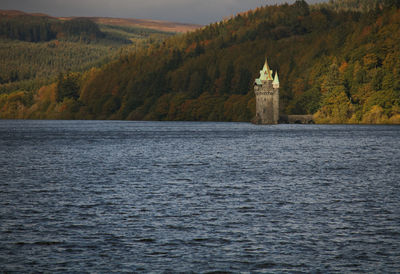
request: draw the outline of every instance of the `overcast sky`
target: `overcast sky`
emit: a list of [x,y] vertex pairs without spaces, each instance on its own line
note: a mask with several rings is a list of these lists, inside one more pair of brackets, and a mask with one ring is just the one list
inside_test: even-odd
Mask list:
[[[207,24],[218,21],[233,14],[252,9],[261,6],[287,2],[292,3],[296,0],[0,0],[0,9],[7,10],[13,9],[20,10],[27,12],[35,12],[44,13],[54,16],[95,16],[110,17],[131,18],[164,20],[178,22],[202,24]],[[321,2],[325,0],[307,0],[308,3]]]

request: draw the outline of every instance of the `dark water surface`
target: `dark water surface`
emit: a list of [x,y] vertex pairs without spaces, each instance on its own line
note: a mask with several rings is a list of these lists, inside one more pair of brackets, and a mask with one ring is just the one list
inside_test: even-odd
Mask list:
[[98,121],[4,121],[0,122],[0,271],[33,272],[195,272],[221,271],[240,272],[322,272],[327,273],[370,272],[398,272],[400,268],[400,126],[336,126],[302,125],[257,126],[241,123],[132,122]]

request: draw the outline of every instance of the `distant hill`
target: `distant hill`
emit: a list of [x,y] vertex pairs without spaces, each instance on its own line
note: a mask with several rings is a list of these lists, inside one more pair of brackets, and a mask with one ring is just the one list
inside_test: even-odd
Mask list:
[[69,40],[73,40],[77,38],[80,40],[84,40],[87,42],[97,41],[98,39],[105,38],[105,34],[100,31],[98,24],[90,20],[83,18],[75,18],[71,20],[65,21],[45,15],[39,14],[31,14],[18,11],[0,11],[0,38],[17,40],[29,42],[43,42],[56,39]]
[[174,36],[136,51],[121,55],[118,59],[99,68],[94,68],[83,73],[62,73],[53,84],[45,86],[34,92],[22,91],[0,95],[0,118],[87,119],[174,120],[210,121],[250,121],[254,116],[255,105],[253,83],[268,55],[270,68],[279,72],[280,86],[280,110],[282,114],[313,114],[317,123],[389,123],[400,124],[400,1],[375,0],[375,5],[364,10],[352,10],[353,4],[359,0],[340,0],[341,6],[332,0],[326,6],[308,5],[304,0],[298,0],[293,4],[266,6],[196,30],[183,35]]
[[[26,13],[21,11],[9,10],[0,10],[0,38],[4,38],[13,39],[30,42],[36,42],[49,41],[55,39],[71,40],[77,39],[92,42],[100,39],[111,40],[120,43],[126,38],[131,39],[131,35],[126,36],[127,33],[155,33],[166,34],[179,33],[193,31],[201,27],[200,25],[178,23],[163,21],[136,19],[111,18],[99,17],[61,17],[59,18],[37,13]],[[100,26],[106,27],[109,33],[104,33],[100,30]],[[118,33],[115,30],[116,27],[123,31]],[[114,29],[114,31],[109,30]]]
[[4,17],[11,18],[22,16],[33,16],[46,18],[51,19],[49,18],[65,21],[76,19],[87,19],[92,21],[98,24],[120,26],[136,28],[152,29],[164,32],[171,32],[182,33],[186,32],[193,31],[203,26],[200,25],[181,23],[165,21],[157,20],[136,19],[132,18],[122,18],[100,17],[56,17],[50,16],[46,14],[40,13],[28,13],[16,10],[0,10],[0,17]]
[[[186,32],[193,31],[203,26],[200,25],[179,23],[164,21],[150,20],[138,19],[120,18],[98,17],[83,17],[90,20],[96,23],[106,25],[123,26],[127,27],[140,28],[144,28],[156,30],[164,32],[173,32],[182,33]],[[75,17],[62,17],[61,20],[70,20]]]
[[146,47],[153,43],[158,43],[178,32],[184,32],[193,30],[199,26],[159,21],[111,18],[97,18],[81,17],[59,18],[37,13],[29,13],[13,10],[0,10],[0,60],[0,93],[9,92],[17,89],[30,90],[36,89],[45,83],[54,80],[57,74],[68,71],[82,71],[94,66],[98,66],[117,58],[120,54]]
[[51,17],[47,15],[42,13],[28,13],[16,10],[0,10],[0,16],[8,17],[12,17],[26,15],[34,16],[45,17]]

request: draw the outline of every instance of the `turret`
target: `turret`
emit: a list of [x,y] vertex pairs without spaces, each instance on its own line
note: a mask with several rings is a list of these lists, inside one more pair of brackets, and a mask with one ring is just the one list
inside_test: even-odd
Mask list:
[[256,116],[253,122],[260,124],[277,124],[279,119],[279,82],[278,73],[273,74],[273,71],[269,67],[267,59],[265,59],[264,65],[260,73],[260,77],[255,80],[254,90],[256,97]]
[[274,78],[273,82],[272,85],[273,83],[273,88],[275,89],[279,88],[279,83],[278,72],[276,72]]
[[260,76],[259,80],[262,81],[271,81],[273,80],[272,75],[272,70],[270,70],[267,60],[267,58],[266,57],[265,63],[263,68],[260,72]]

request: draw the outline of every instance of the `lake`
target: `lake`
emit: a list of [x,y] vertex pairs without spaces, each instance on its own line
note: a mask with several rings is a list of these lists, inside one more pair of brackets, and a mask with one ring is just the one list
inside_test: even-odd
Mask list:
[[85,121],[48,121],[0,120],[0,272],[156,272],[279,272],[322,272],[327,273],[370,272],[397,272],[400,268],[400,126],[320,125],[282,125],[260,126],[243,123]]

